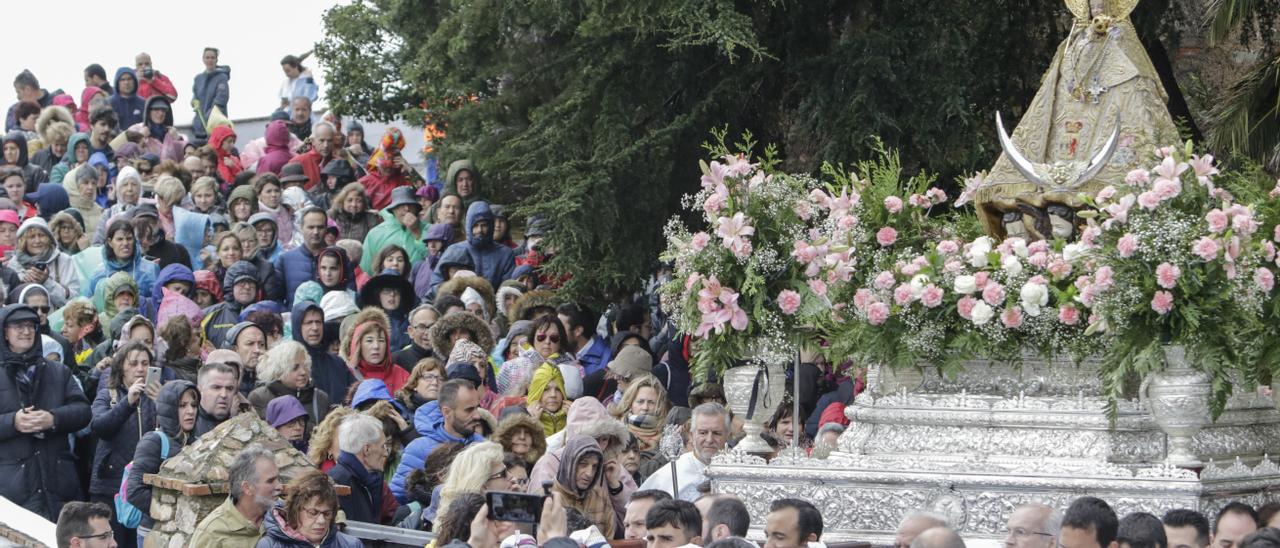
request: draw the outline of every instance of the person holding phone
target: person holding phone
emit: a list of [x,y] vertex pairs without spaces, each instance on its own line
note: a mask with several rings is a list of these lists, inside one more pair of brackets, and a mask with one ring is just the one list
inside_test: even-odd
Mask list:
[[47,291],[53,308],[59,308],[80,292],[80,278],[72,258],[59,250],[55,242],[54,234],[42,217],[32,217],[24,221],[18,228],[14,258],[7,263],[7,268],[13,271],[23,283],[32,283],[42,285]]
[[[159,368],[155,368],[151,350],[142,342],[132,341],[127,343],[116,352],[112,361],[105,389],[98,392],[92,405],[93,415],[89,430],[99,439],[94,455],[89,493],[91,501],[112,504],[113,496],[119,489],[125,466],[133,459],[137,444],[143,435],[156,428],[156,410],[154,402],[160,390]],[[113,516],[111,522],[117,543],[123,546],[132,545],[134,531],[125,529]],[[154,382],[148,382],[148,372],[153,369],[157,374]]]

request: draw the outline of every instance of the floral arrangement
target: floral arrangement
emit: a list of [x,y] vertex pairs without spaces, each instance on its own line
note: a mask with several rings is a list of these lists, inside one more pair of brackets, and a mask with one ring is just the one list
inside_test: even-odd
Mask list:
[[[1047,356],[1100,357],[1104,388],[1112,402],[1130,396],[1134,381],[1165,366],[1161,344],[1180,344],[1213,379],[1215,413],[1221,410],[1236,380],[1252,383],[1269,380],[1273,363],[1280,363],[1280,299],[1274,299],[1280,263],[1276,248],[1280,238],[1280,182],[1269,194],[1258,182],[1260,170],[1219,173],[1212,156],[1194,154],[1191,146],[1159,148],[1151,168],[1131,171],[1124,183],[1085,197],[1079,241],[1007,239],[1001,242],[982,235],[973,215],[949,215],[948,196],[926,175],[904,176],[897,155],[886,151],[850,170],[825,164],[822,179],[779,172],[773,148],[752,159],[750,137],[731,154],[719,132],[718,143],[707,147],[715,159],[702,165],[702,189],[684,201],[704,230],[689,229],[679,218],[668,223],[666,260],[674,262],[675,280],[663,287],[663,303],[680,330],[695,335],[694,373],[750,361],[791,360],[798,345],[821,349],[833,364],[849,359],[895,367],[939,366],[944,373],[954,372],[970,359],[1018,360],[1029,352]],[[965,184],[956,206],[963,204],[981,180],[981,174]]]
[[1095,275],[1082,283],[1082,304],[1093,309],[1093,330],[1106,338],[1102,369],[1104,386],[1113,401],[1123,396],[1126,383],[1165,366],[1160,344],[1185,345],[1189,355],[1213,380],[1215,413],[1220,412],[1232,389],[1233,375],[1252,384],[1258,377],[1251,354],[1258,350],[1252,339],[1275,285],[1276,233],[1264,230],[1254,204],[1261,201],[1252,178],[1235,175],[1221,178],[1211,155],[1195,155],[1189,141],[1184,148],[1164,147],[1157,150],[1157,163],[1149,169],[1136,169],[1126,176],[1124,189],[1106,187],[1093,199],[1097,239],[1091,243],[1087,260]]

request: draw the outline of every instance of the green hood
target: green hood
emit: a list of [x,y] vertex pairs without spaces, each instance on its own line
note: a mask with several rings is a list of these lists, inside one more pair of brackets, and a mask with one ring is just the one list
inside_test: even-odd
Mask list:
[[93,302],[97,310],[101,311],[99,316],[106,319],[101,325],[109,325],[110,320],[118,314],[113,297],[118,289],[125,286],[131,287],[135,295],[138,295],[138,286],[131,276],[127,272],[118,271],[99,284],[94,293]]
[[475,183],[475,190],[474,194],[470,199],[473,200],[480,195],[480,175],[473,162],[468,159],[462,159],[452,162],[449,166],[443,191],[455,193],[457,192],[455,181],[458,173],[463,170],[471,171]]

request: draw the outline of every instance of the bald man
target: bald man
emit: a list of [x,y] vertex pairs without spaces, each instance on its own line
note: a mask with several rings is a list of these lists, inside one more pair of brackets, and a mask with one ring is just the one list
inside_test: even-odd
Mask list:
[[961,537],[954,531],[948,527],[942,526],[930,528],[922,532],[914,538],[910,545],[910,548],[965,548],[965,544]]

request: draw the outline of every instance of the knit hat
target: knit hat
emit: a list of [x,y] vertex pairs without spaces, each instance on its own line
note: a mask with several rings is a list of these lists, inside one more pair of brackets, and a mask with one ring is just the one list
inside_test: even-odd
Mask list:
[[563,376],[559,368],[551,363],[542,363],[534,372],[529,387],[527,401],[532,404],[540,401],[543,394],[549,385],[553,383],[558,387],[562,394],[566,393]]
[[278,428],[295,420],[307,416],[305,409],[297,398],[291,395],[284,395],[275,398],[270,401],[266,408],[266,421],[274,428]]
[[53,237],[53,233],[44,219],[38,216],[35,216],[27,219],[21,223],[17,231],[16,236],[19,240],[28,231],[34,228],[43,231],[52,241]]
[[478,291],[471,287],[467,287],[462,293],[461,298],[464,304],[468,307],[473,304],[479,305],[482,311],[486,310],[485,301]]
[[336,322],[350,315],[357,313],[359,310],[350,294],[345,291],[332,291],[324,294],[319,303],[323,311],[326,321],[332,321]]
[[487,357],[483,349],[475,343],[466,339],[460,339],[455,344],[447,360],[449,364],[462,363],[473,364],[476,359],[485,360]]
[[15,227],[20,225],[19,219],[15,210],[4,209],[0,211],[0,223],[8,223],[14,225]]

